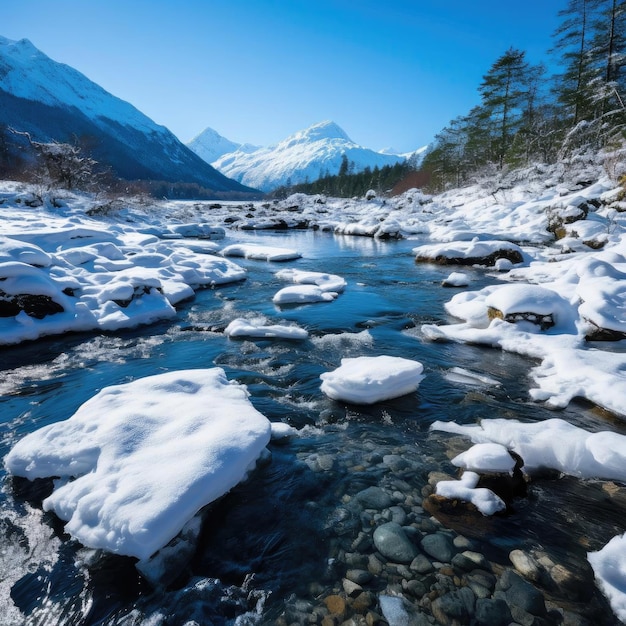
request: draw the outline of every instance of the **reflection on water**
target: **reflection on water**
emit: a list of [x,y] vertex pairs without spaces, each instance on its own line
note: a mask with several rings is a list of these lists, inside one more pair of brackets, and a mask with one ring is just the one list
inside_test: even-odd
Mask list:
[[[276,234],[241,234],[246,238],[298,249],[305,256],[289,266],[339,274],[349,282],[345,291],[335,302],[281,309],[272,304],[272,295],[285,284],[273,275],[286,265],[242,260],[249,273],[246,282],[203,291],[183,306],[176,320],[114,335],[61,337],[3,349],[0,451],[3,457],[21,436],[46,424],[66,418],[103,387],[174,369],[224,367],[229,377],[247,384],[253,404],[272,421],[283,421],[303,430],[300,437],[271,445],[271,461],[206,512],[196,554],[168,589],[155,591],[139,577],[130,559],[106,556],[69,542],[59,521],[40,511],[41,494],[36,485],[18,485],[4,474],[0,502],[1,562],[0,609],[8,624],[140,624],[227,623],[247,614],[250,623],[269,622],[281,613],[286,597],[310,598],[333,586],[341,575],[331,567],[348,537],[357,534],[363,521],[346,503],[360,490],[383,483],[419,506],[430,471],[454,472],[448,458],[463,441],[427,429],[435,419],[471,423],[488,416],[542,421],[556,414],[528,401],[528,360],[483,347],[423,342],[418,329],[422,323],[447,319],[442,305],[453,293],[439,285],[450,269],[413,263],[412,242],[382,242],[360,237],[336,237],[323,233],[297,232]],[[484,527],[455,529],[474,538],[493,561],[505,565],[511,549],[541,545],[556,558],[583,567],[586,551],[597,549],[621,531],[626,504],[620,489],[609,491],[603,483],[550,476],[537,481],[509,518],[485,520]],[[369,407],[348,406],[328,400],[319,390],[319,374],[338,366],[342,357],[379,354],[401,356],[422,361],[426,376],[415,394]],[[262,314],[272,323],[295,322],[311,332],[307,342],[230,340],[221,332],[231,319]],[[558,415],[590,430],[609,429],[625,432],[622,422],[610,421],[589,406],[575,404]],[[451,367],[460,367],[496,379],[501,385],[474,384],[444,376]],[[493,280],[470,268],[475,289]]]

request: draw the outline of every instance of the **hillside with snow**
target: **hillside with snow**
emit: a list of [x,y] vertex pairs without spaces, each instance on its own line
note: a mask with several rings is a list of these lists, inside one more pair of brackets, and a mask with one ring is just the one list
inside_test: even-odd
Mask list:
[[[359,145],[352,141],[342,128],[332,121],[324,121],[297,132],[275,145],[251,151],[248,145],[238,147],[235,151],[223,154],[211,164],[225,175],[241,183],[267,192],[282,186],[316,180],[327,174],[338,174],[344,154],[356,173],[368,168],[389,166],[406,160],[412,154],[392,154],[377,152]],[[204,150],[199,142],[193,142],[188,145],[203,157]]]
[[[129,180],[155,180],[173,182],[194,183],[217,192],[251,192],[218,172],[177,139],[166,127],[157,124],[130,104],[114,96],[70,66],[52,60],[26,39],[15,41],[0,37],[0,124],[18,131],[29,133],[34,140],[45,142],[53,141],[73,143],[78,139],[83,145],[88,145],[93,157],[102,164],[110,166],[119,177]],[[16,135],[9,137],[13,143],[21,139]]]

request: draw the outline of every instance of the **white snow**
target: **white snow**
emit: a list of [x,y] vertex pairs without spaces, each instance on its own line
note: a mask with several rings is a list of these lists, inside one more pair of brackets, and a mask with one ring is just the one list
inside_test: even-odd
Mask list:
[[[453,422],[436,421],[431,425],[431,429],[468,436],[475,443],[496,443],[520,455],[524,462],[523,470],[530,475],[540,469],[554,469],[569,475],[585,478],[594,478],[626,482],[626,436],[609,431],[589,432],[558,418],[532,423],[524,423],[517,420],[497,418],[499,419],[484,419],[477,425],[460,425]],[[474,453],[470,453],[469,458],[474,458]]]
[[308,336],[308,332],[304,329],[291,325],[279,325],[281,324],[269,325],[265,324],[264,320],[237,318],[229,323],[224,332],[227,336],[232,337],[270,338],[283,339],[305,340]]
[[67,420],[46,426],[24,437],[5,458],[5,465],[12,474],[28,478],[59,477],[52,494],[43,501],[44,509],[55,512],[66,523],[65,530],[86,546],[145,559],[167,544],[202,507],[222,496],[244,479],[264,450],[270,438],[270,422],[250,404],[245,387],[228,381],[222,368],[170,372],[136,380],[130,383],[105,388],[84,404]]
[[238,150],[241,146],[241,144],[228,140],[211,128],[208,127],[189,141],[186,145],[208,163],[215,161],[225,154]]
[[509,453],[506,447],[500,444],[494,443],[477,443],[468,450],[458,455],[451,461],[453,465],[472,471],[479,473],[507,473],[512,474],[515,464],[515,460]]
[[373,357],[366,356],[342,359],[340,367],[334,370],[320,374],[322,382],[320,389],[332,399],[358,404],[370,404],[402,396],[411,393],[417,389],[423,377],[423,365],[419,362],[399,357],[382,355]]
[[[229,260],[202,253],[197,253],[178,242],[171,245],[152,236],[140,238],[130,234],[84,229],[68,228],[63,222],[39,234],[26,228],[24,233],[16,232],[10,237],[0,236],[0,250],[5,252],[7,258],[28,259],[28,263],[21,260],[0,262],[0,299],[9,301],[32,296],[49,299],[58,305],[58,309],[41,317],[24,310],[0,318],[0,344],[12,344],[46,335],[89,330],[116,330],[150,323],[176,316],[176,304],[193,296],[196,289],[244,280],[246,271]],[[84,246],[75,247],[79,240]]]
[[243,257],[249,259],[262,260],[276,262],[288,261],[297,259],[303,256],[298,251],[291,249],[272,246],[259,245],[259,244],[240,243],[238,244],[232,244],[227,246],[220,251],[223,256]]
[[592,567],[599,586],[609,601],[614,613],[622,622],[626,622],[626,533],[612,538],[600,551],[588,553],[587,558]]
[[[464,435],[477,444],[452,460],[455,465],[472,468],[488,466],[493,467],[504,467],[502,449],[498,448],[484,448],[496,444],[520,455],[524,462],[523,470],[529,474],[543,468],[554,469],[571,476],[626,482],[626,436],[609,431],[589,432],[557,418],[535,423],[525,423],[509,419],[486,419],[475,425],[460,425],[453,422],[435,421],[430,429]],[[626,534],[611,539],[601,550],[587,554],[600,588],[608,599],[615,614],[622,620],[626,618]],[[439,488],[440,482],[437,486],[437,492],[444,496],[468,499],[475,497],[471,492],[455,491],[455,486]]]

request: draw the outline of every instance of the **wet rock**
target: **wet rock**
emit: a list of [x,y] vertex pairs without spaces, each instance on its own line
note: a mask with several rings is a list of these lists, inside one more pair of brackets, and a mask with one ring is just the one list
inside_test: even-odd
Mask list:
[[368,558],[368,571],[374,576],[378,576],[382,573],[384,565],[375,555],[371,554]]
[[505,601],[501,599],[491,599],[483,598],[476,601],[475,617],[477,626],[508,626],[513,620],[509,607]]
[[391,516],[391,521],[395,522],[402,526],[406,524],[407,519],[407,515],[403,508],[399,506],[393,506],[389,509]]
[[472,587],[477,585],[487,590],[489,596],[492,594],[495,588],[497,580],[495,576],[489,571],[478,569],[476,569],[465,575],[465,579],[468,585]]
[[374,544],[377,550],[386,558],[398,563],[409,563],[414,559],[418,552],[416,547],[411,543],[402,527],[398,524],[393,522],[388,522],[375,529],[373,536]]
[[465,571],[471,571],[477,568],[490,569],[490,565],[485,556],[479,553],[471,551],[464,551],[453,556],[451,563],[456,568]]
[[521,550],[514,550],[509,554],[509,558],[515,569],[520,574],[527,580],[538,583],[545,575],[545,570],[541,565],[532,555]]
[[324,598],[324,602],[330,614],[341,617],[345,616],[346,612],[346,600],[338,595],[331,595]]
[[404,581],[403,588],[414,597],[418,599],[424,596],[428,591],[428,589],[424,583],[424,582],[414,579]]
[[[547,614],[544,598],[542,593],[531,584],[516,573],[511,570],[505,570],[498,583],[497,588],[503,591],[506,600],[513,613],[513,607],[517,607],[535,616],[543,616]],[[514,613],[513,617],[518,620]]]
[[437,532],[423,537],[420,544],[425,553],[437,561],[444,563],[450,563],[456,552],[452,538],[446,534]]
[[391,454],[383,456],[383,463],[390,468],[393,472],[400,472],[409,468],[410,464],[406,459],[399,455]]
[[390,495],[380,487],[372,486],[361,491],[355,495],[355,500],[365,508],[381,510],[389,507],[393,503]]
[[342,579],[342,586],[344,591],[349,598],[354,598],[359,595],[363,591],[362,587],[358,584],[346,578]]
[[367,533],[361,531],[351,545],[351,549],[361,552],[367,552],[372,546],[372,540],[371,536]]
[[474,614],[476,599],[472,591],[467,587],[452,591],[435,599],[431,605],[431,610],[434,616],[439,623],[444,625],[461,624],[469,624]]
[[363,591],[354,598],[351,604],[352,610],[360,614],[366,614],[370,608],[374,606],[375,602],[375,597],[373,593],[367,591]]
[[425,555],[419,553],[413,560],[410,565],[410,569],[415,572],[419,574],[427,574],[435,570],[432,564]]
[[359,585],[363,585],[367,583],[372,579],[372,575],[367,570],[361,569],[351,569],[346,572],[346,578],[351,581]]
[[580,569],[574,570],[558,563],[550,570],[549,574],[551,579],[562,595],[571,600],[582,601],[588,600],[592,597],[594,589],[594,575],[592,570],[588,563],[580,564]]

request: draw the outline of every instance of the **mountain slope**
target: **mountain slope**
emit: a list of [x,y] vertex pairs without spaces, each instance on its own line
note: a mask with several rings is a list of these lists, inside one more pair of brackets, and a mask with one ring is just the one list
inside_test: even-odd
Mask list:
[[128,180],[144,179],[172,182],[193,183],[216,192],[232,192],[247,193],[252,191],[218,172],[184,145],[166,128],[155,123],[130,104],[112,95],[73,68],[52,60],[25,39],[16,42],[0,37],[0,124],[30,133],[33,138],[39,141],[81,142],[88,146],[93,157],[102,164],[109,165],[118,176]]
[[211,163],[218,159],[225,154],[236,151],[243,145],[238,143],[231,141],[222,136],[213,129],[208,127],[186,144],[186,145],[206,162]]
[[356,173],[367,168],[382,167],[404,161],[408,155],[393,155],[379,153],[354,143],[338,125],[330,121],[325,121],[297,132],[274,146],[258,149],[252,152],[241,149],[223,155],[211,164],[224,174],[246,185],[268,191],[284,185],[316,180],[328,173],[338,174],[344,153]]

